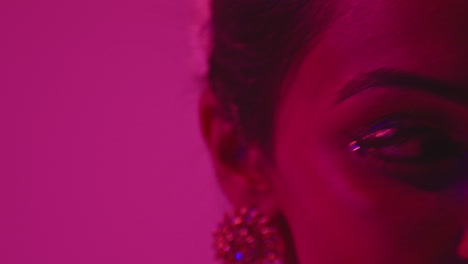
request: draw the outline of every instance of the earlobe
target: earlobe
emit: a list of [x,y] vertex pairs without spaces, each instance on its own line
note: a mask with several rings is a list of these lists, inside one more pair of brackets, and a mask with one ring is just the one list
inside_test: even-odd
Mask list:
[[261,152],[258,146],[251,142],[247,142],[244,136],[240,133],[239,124],[235,121],[228,118],[219,110],[223,108],[210,91],[206,91],[203,95],[200,102],[200,115],[203,135],[211,154],[220,185],[228,198],[234,206],[242,206],[246,205],[263,207],[260,204],[268,200],[270,195],[269,191],[268,176],[262,168],[266,165],[262,163]]
[[200,115],[203,137],[209,149],[216,166],[220,166],[224,167],[228,170],[237,171],[242,167],[242,158],[245,154],[246,148],[241,142],[241,138],[235,130],[235,124],[233,120],[228,120],[225,114],[223,114],[222,107],[220,103],[210,91],[205,91],[202,96],[200,103]]

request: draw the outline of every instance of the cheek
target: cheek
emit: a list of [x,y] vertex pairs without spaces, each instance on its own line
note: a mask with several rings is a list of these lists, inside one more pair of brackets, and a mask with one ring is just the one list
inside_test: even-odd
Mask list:
[[313,113],[327,113],[319,110],[321,105],[315,105],[316,109],[310,109],[310,102],[306,102],[303,96],[297,96],[293,94],[285,101],[282,112],[278,114],[275,143],[277,166],[279,173],[276,184],[282,208],[291,227],[298,248],[307,251],[314,249],[321,252],[340,252],[344,259],[359,259],[365,263],[380,260],[384,256],[395,261],[404,255],[418,254],[420,258],[434,254],[439,254],[455,242],[459,226],[457,219],[458,205],[454,204],[448,197],[443,195],[418,191],[355,166],[341,143],[336,141],[335,134],[326,114],[317,115]]
[[331,256],[340,257],[332,251],[340,252],[344,258],[359,259],[370,255],[361,250],[346,245],[351,244],[358,239],[362,244],[376,245],[378,241],[365,231],[367,222],[362,220],[367,213],[368,199],[345,178],[342,171],[323,149],[323,143],[320,142],[324,131],[321,121],[318,117],[308,115],[306,109],[302,109],[300,105],[310,105],[297,99],[289,98],[296,103],[285,103],[283,113],[279,114],[275,144],[277,165],[279,173],[276,185],[283,211],[290,225],[299,254],[312,255],[314,259],[319,259],[324,263],[335,262],[339,260],[322,260]]

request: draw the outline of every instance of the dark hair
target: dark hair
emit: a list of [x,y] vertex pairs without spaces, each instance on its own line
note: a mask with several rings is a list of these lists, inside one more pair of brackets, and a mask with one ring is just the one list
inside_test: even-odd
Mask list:
[[324,12],[327,1],[307,0],[212,0],[211,5],[211,43],[212,47],[209,62],[208,82],[211,90],[224,106],[224,111],[228,117],[232,115],[232,106],[236,108],[239,125],[246,140],[253,140],[257,142],[264,148],[268,147],[273,135],[273,117],[276,103],[278,102],[279,90],[298,55],[313,40],[322,32],[329,17]]

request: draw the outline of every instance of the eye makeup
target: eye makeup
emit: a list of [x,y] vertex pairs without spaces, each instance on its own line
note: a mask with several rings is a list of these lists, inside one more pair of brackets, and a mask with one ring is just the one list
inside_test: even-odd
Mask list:
[[330,145],[334,146],[338,157],[346,169],[361,180],[366,181],[373,185],[373,180],[412,186],[421,190],[435,192],[458,186],[463,182],[468,182],[468,137],[466,124],[468,111],[464,105],[441,96],[418,89],[381,86],[371,86],[372,89],[360,90],[339,103],[334,104],[329,113],[330,118],[329,127],[330,133],[324,134]]
[[419,188],[433,191],[442,189],[456,181],[459,177],[463,168],[466,157],[466,147],[462,145],[462,140],[453,137],[447,127],[430,118],[416,115],[397,114],[392,116],[384,118],[373,123],[356,135],[348,145],[348,150],[359,158],[364,165],[370,168],[377,168],[381,173]]
[[409,162],[432,162],[458,156],[463,151],[461,145],[454,141],[449,134],[442,129],[426,121],[415,120],[410,117],[392,117],[384,120],[366,131],[355,140],[348,145],[352,151],[364,151],[378,153],[380,150],[380,156],[384,159],[387,152],[387,159],[392,161]]

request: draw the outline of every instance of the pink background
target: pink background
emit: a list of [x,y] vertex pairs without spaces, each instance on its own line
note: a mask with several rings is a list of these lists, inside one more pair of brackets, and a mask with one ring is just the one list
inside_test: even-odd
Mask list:
[[1,264],[148,263],[168,264],[213,263],[210,233],[226,204],[218,191],[198,129],[196,107],[199,92],[190,63],[189,25],[193,20],[193,4],[187,0],[93,0],[71,1],[47,0],[43,1],[1,0],[0,5],[0,256]]

